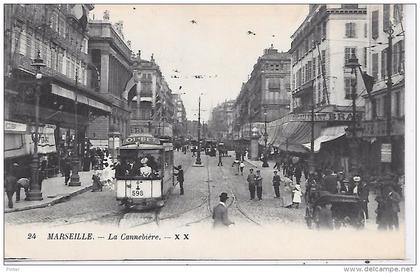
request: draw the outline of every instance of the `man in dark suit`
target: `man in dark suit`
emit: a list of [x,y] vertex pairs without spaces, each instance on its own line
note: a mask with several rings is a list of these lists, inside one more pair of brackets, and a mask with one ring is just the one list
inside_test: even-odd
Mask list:
[[184,195],[184,189],[183,185],[184,179],[184,172],[182,168],[182,165],[180,165],[177,167],[174,166],[174,169],[178,171],[175,175],[177,176],[177,181],[179,182],[180,188],[180,195]]
[[331,170],[327,170],[326,172],[327,174],[324,179],[324,189],[329,192],[334,194],[337,193],[337,176],[333,175]]
[[227,227],[232,224],[234,224],[234,222],[228,219],[228,211],[226,203],[228,197],[227,193],[223,192],[222,192],[219,197],[220,197],[220,201],[218,205],[216,205],[213,209],[213,213],[212,217],[214,221],[213,226],[213,227],[217,228],[218,227]]

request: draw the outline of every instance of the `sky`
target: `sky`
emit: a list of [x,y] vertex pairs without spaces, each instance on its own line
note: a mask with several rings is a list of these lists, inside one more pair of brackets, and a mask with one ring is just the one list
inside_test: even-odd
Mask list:
[[[198,111],[198,99],[201,93],[201,119],[207,121],[210,115],[212,107],[226,100],[235,99],[239,93],[243,82],[246,82],[259,56],[263,55],[263,50],[272,44],[280,51],[288,52],[291,42],[290,37],[303,21],[309,11],[307,5],[164,5],[101,5],[97,4],[89,17],[102,20],[104,10],[110,11],[110,20],[114,23],[120,20],[124,22],[123,32],[126,40],[130,40],[133,52],[141,51],[142,59],[149,59],[152,53],[173,93],[186,93],[181,96],[185,106],[188,119],[196,120]],[[202,75],[202,79],[196,79],[194,75]],[[252,31],[256,35],[249,35],[247,31]],[[192,19],[198,23],[191,23]]]

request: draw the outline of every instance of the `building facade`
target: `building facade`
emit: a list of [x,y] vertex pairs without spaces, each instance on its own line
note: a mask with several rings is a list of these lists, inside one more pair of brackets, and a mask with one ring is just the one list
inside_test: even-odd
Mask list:
[[234,135],[234,128],[235,130],[233,107],[235,103],[234,99],[229,101],[226,101],[218,105],[212,110],[211,117],[209,121],[209,128],[211,133],[213,137],[220,140],[225,139],[233,139]]
[[[282,126],[283,142],[299,144],[303,144],[304,150],[296,147],[296,151],[307,152],[311,150],[311,138],[314,138],[314,150],[318,167],[327,168],[348,172],[359,167],[356,155],[360,152],[353,141],[362,119],[364,103],[363,95],[366,91],[363,80],[358,70],[351,69],[347,65],[352,57],[357,57],[362,70],[367,67],[368,49],[366,5],[352,4],[314,4],[309,6],[309,14],[293,34],[290,52],[292,57],[291,68],[291,116]],[[314,108],[314,136],[311,132],[311,108]],[[290,146],[282,144],[283,149]]]
[[[368,58],[367,72],[375,79],[371,93],[364,96],[365,102],[365,114],[363,124],[362,138],[365,146],[364,163],[370,173],[377,174],[386,170],[404,173],[404,159],[405,151],[404,147],[405,115],[404,105],[405,89],[405,73],[404,69],[405,55],[405,35],[404,31],[405,17],[405,9],[410,6],[399,4],[385,4],[381,5],[367,5],[368,22],[367,33],[370,48]],[[391,127],[389,135],[387,122],[389,117]],[[387,52],[390,48],[392,57],[390,61]],[[392,82],[388,89],[388,74]],[[387,45],[390,37],[391,45]]]
[[[330,5],[310,5],[310,13],[292,36],[292,43],[289,51],[292,57],[291,82],[292,93],[291,106],[292,112],[308,111],[311,107],[313,99],[316,108],[328,106],[344,107],[351,108],[352,100],[351,94],[352,90],[352,82],[351,71],[344,66],[353,54],[358,58],[363,70],[367,64],[367,51],[368,47],[367,34],[366,5]],[[356,90],[357,94],[363,93],[364,87],[363,82],[360,76],[356,84]],[[357,101],[357,106],[363,106],[365,101],[359,97]]]
[[100,81],[97,87],[101,96],[110,99],[112,102],[111,114],[107,117],[95,117],[90,124],[87,134],[93,146],[109,146],[109,140],[114,138],[123,139],[128,136],[128,130],[130,113],[126,99],[122,96],[128,81],[132,78],[133,74],[131,68],[131,50],[124,38],[122,21],[112,25],[109,17],[109,13],[105,12],[102,20],[91,20],[89,23],[89,53],[91,57],[93,67]]
[[[93,5],[83,4],[58,4],[50,5],[36,4],[26,5],[5,5],[5,107],[6,132],[5,137],[5,158],[22,159],[29,156],[33,150],[33,142],[30,136],[34,131],[33,123],[36,115],[36,105],[33,91],[38,83],[40,87],[39,114],[41,140],[38,144],[38,152],[49,158],[48,162],[56,168],[59,163],[59,158],[71,151],[75,144],[75,129],[77,123],[78,155],[84,155],[86,133],[91,116],[102,116],[107,117],[111,112],[112,102],[107,98],[102,97],[95,87],[97,83],[88,52],[88,14],[93,9]],[[36,69],[31,65],[33,60],[39,55],[47,65],[40,70],[42,79],[35,80]]]
[[174,105],[174,117],[173,130],[174,138],[177,139],[185,139],[187,135],[187,134],[186,111],[180,94],[172,94],[172,98]]
[[127,100],[131,111],[130,124],[130,133],[150,133],[158,136],[173,137],[173,130],[172,126],[174,114],[174,104],[172,100],[172,92],[164,78],[159,67],[156,63],[152,53],[149,61],[141,58],[141,53],[139,50],[137,55],[133,57],[133,63],[132,67],[133,73],[133,78],[128,83],[124,92],[124,96]]
[[269,122],[280,118],[289,112],[289,106],[290,102],[288,92],[290,92],[290,67],[291,59],[289,54],[284,52],[280,52],[272,46],[264,50],[264,54],[258,58],[257,62],[254,66],[250,76],[247,82],[243,84],[240,92],[234,104],[235,119],[234,124],[239,126],[238,131],[243,132],[244,136],[248,136],[249,132],[250,124],[255,123],[260,123],[265,121]]

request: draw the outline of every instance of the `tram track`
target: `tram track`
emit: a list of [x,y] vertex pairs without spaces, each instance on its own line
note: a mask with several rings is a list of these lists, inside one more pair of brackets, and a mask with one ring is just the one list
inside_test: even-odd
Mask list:
[[231,182],[226,177],[223,168],[221,168],[222,179],[224,180],[230,192],[233,197],[233,201],[232,202],[229,206],[235,205],[234,206],[239,213],[249,221],[256,225],[261,226],[262,226],[260,223],[246,213],[246,211],[241,207],[239,203],[239,199],[237,197],[236,191],[235,191],[233,186],[232,188]]
[[[161,221],[163,221],[176,218],[195,210],[199,209],[205,205],[209,214],[205,217],[195,221],[184,224],[187,226],[191,224],[200,222],[210,217],[211,215],[211,210],[210,187],[210,172],[208,167],[209,163],[208,157],[206,161],[207,175],[207,180],[204,182],[207,182],[207,190],[206,195],[202,195],[202,202],[195,206],[182,211],[177,213],[172,214],[167,216],[161,217],[160,216],[161,209],[158,209],[155,211],[153,219],[139,224],[131,225],[130,228],[147,225],[154,223],[159,226]],[[188,164],[184,170],[184,174],[188,172],[192,166],[192,164]]]

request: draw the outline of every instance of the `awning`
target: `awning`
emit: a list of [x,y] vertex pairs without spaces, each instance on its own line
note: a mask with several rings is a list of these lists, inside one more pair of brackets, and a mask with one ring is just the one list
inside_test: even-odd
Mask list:
[[[77,94],[77,99],[79,103],[85,104],[90,106],[107,112],[111,112],[111,107],[95,100],[87,97],[81,94]],[[76,94],[75,96],[75,92],[67,89],[55,84],[51,84],[51,90],[52,94],[53,94],[73,100],[75,100]]]
[[[338,126],[334,127],[331,127],[323,128],[319,137],[314,140],[314,152],[319,152],[321,145],[321,143],[331,141],[340,137],[346,134],[346,130],[347,126]],[[303,144],[306,148],[311,149],[311,142]]]

